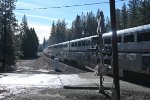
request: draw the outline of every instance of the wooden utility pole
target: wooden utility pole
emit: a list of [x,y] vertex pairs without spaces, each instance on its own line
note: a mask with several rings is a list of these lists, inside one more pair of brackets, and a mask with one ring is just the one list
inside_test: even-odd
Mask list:
[[114,81],[115,91],[113,92],[115,92],[117,96],[116,96],[115,100],[120,100],[120,88],[119,77],[119,73],[118,58],[118,51],[117,40],[116,25],[116,20],[115,5],[115,0],[110,0],[110,13],[111,21],[112,35],[112,51],[113,49],[112,54],[113,57],[112,60],[113,73]]

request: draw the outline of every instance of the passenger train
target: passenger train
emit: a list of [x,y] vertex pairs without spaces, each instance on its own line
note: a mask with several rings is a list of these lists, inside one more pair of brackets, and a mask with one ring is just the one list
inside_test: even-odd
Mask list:
[[[139,26],[122,30],[117,31],[118,47],[118,57],[119,69],[119,73],[120,77],[123,77],[130,78],[133,76],[140,76],[144,77],[142,81],[146,78],[150,78],[150,24],[147,25]],[[79,39],[77,39],[61,43],[52,45],[47,48],[46,54],[47,54],[51,57],[57,57],[62,61],[69,61],[77,63],[81,66],[87,66],[93,69],[94,69],[97,64],[97,55],[95,52],[91,52],[87,50],[90,48],[95,48],[96,44],[92,38],[97,37],[98,37],[98,35],[94,35],[94,36],[87,37]],[[104,33],[102,36],[103,42],[105,46],[110,46],[111,48],[111,41],[112,33],[110,32],[108,33]],[[111,56],[105,55],[104,58],[104,63],[111,66],[111,60],[112,62]]]

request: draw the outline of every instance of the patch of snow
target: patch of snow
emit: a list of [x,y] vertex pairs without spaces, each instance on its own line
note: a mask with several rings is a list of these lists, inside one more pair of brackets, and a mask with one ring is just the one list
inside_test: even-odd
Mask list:
[[[63,88],[64,85],[77,85],[93,83],[94,81],[94,79],[90,79],[92,80],[82,78],[77,74],[72,74],[68,75],[64,74],[59,75],[55,74],[22,74],[8,73],[2,74],[4,73],[0,74],[0,88],[3,87],[7,88],[4,90],[8,90],[10,92],[8,93],[9,92],[3,93],[3,95],[1,96],[0,94],[0,98],[9,94],[9,95],[11,94],[15,94],[19,93],[23,91],[27,88],[36,87],[40,87],[57,88]],[[39,70],[42,71],[47,72],[47,70]],[[97,82],[99,82],[98,80]]]
[[42,72],[47,73],[50,71],[41,69],[36,71]]
[[10,73],[6,74],[7,76],[0,78],[0,85],[8,86],[9,85],[15,85],[23,87],[45,87],[43,86],[50,87],[55,87],[59,86],[60,87],[62,85],[60,81],[60,80],[57,75],[53,75],[41,74],[13,74]]

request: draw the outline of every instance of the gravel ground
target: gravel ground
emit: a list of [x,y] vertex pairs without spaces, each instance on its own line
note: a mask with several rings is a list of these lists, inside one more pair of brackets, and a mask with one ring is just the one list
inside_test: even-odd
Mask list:
[[[100,93],[98,93],[98,90],[87,90],[87,89],[50,89],[50,88],[29,88],[29,89],[26,89],[26,91],[23,92],[18,94],[15,94],[7,97],[7,98],[1,100],[116,100],[116,99],[110,99],[110,97],[107,97],[106,94],[100,94]],[[146,94],[144,93],[144,94],[138,92],[133,92],[133,91],[121,91],[121,100],[150,100],[150,94]],[[109,94],[109,96],[110,96],[110,93],[106,92],[107,93],[107,96]],[[112,96],[111,98],[113,98]]]
[[[9,95],[3,99],[1,100],[108,100],[110,99],[106,97],[106,95],[98,93],[98,90],[82,89],[66,89],[60,88],[56,89],[48,88],[41,88],[34,87],[30,88],[25,88],[24,91],[23,91],[19,93]],[[63,64],[64,63],[59,63],[59,70],[55,71],[53,67],[53,60],[43,55],[42,56],[36,59],[26,60],[22,60],[18,61],[16,65],[17,69],[14,73],[23,73],[28,74],[26,73],[35,74],[74,74],[85,73],[87,72],[82,70]],[[139,91],[134,91],[134,89],[129,89],[131,87],[127,87],[128,89],[121,89],[121,100],[150,100],[150,91],[143,92]],[[4,90],[0,90],[0,94],[9,91],[5,91],[5,88]],[[110,91],[106,91],[109,96],[111,95]],[[111,99],[114,100],[116,99]]]
[[53,67],[54,62],[55,61],[51,59],[43,55],[43,56],[40,57],[36,59],[28,60],[21,60],[17,62],[16,67],[17,68],[16,71],[13,72],[18,73],[37,73],[41,74],[39,73],[52,74],[75,74],[87,72],[80,69],[69,66],[60,62],[59,63],[59,67],[58,69],[60,70],[54,70],[54,65]]

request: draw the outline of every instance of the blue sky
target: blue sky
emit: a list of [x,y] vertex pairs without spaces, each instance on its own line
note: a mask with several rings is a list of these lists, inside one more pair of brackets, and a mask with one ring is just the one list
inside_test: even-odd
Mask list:
[[[79,15],[83,12],[85,15],[86,13],[92,11],[95,15],[98,9],[103,10],[105,17],[107,16],[111,16],[109,15],[110,11],[109,8],[109,4],[104,3],[106,4],[104,4],[94,5],[78,7],[64,8],[59,9],[57,8],[52,8],[44,10],[16,10],[14,11],[17,19],[18,19],[19,23],[20,23],[24,14],[27,16],[27,20],[28,20],[29,27],[34,27],[37,34],[39,38],[41,44],[43,41],[44,36],[47,40],[50,35],[50,31],[52,22],[53,21],[57,22],[58,19],[65,19],[68,27],[70,27],[72,22],[75,18],[78,13]],[[97,3],[110,1],[108,0],[17,0],[16,5],[16,9],[26,9],[41,8],[57,6],[78,5],[81,4]],[[123,3],[125,3],[120,1],[116,3],[116,8],[121,8]],[[127,3],[128,0],[126,0]]]

